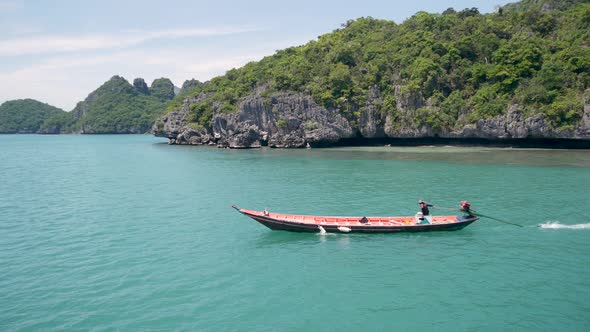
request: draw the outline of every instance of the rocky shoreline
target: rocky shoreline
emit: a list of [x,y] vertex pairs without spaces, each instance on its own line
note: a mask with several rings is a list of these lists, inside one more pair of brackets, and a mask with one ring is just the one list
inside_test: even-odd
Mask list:
[[[359,123],[351,123],[336,110],[329,110],[318,105],[311,97],[302,94],[281,92],[266,97],[263,90],[239,100],[237,113],[222,113],[214,107],[213,118],[210,126],[201,126],[190,122],[190,105],[205,101],[209,96],[204,94],[185,99],[181,107],[158,119],[152,127],[152,132],[155,136],[169,138],[169,144],[194,145],[209,145],[225,148],[241,149],[268,146],[274,148],[295,148],[357,145],[469,145],[547,148],[590,148],[590,90],[585,92],[583,117],[575,127],[558,130],[554,129],[542,114],[525,115],[516,104],[510,105],[505,114],[460,126],[454,129],[435,129],[428,125],[416,125],[416,109],[429,107],[429,101],[416,94],[401,93],[401,89],[396,89],[397,115],[378,113],[376,105],[382,101],[376,89],[371,89],[366,107],[362,110]],[[459,115],[459,121],[467,115]]]

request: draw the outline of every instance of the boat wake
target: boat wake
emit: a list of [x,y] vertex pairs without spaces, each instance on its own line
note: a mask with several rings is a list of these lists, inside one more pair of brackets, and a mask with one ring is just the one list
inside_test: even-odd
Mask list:
[[590,229],[590,223],[569,225],[562,224],[558,221],[553,221],[555,222],[547,222],[543,224],[539,224],[539,227],[545,229]]

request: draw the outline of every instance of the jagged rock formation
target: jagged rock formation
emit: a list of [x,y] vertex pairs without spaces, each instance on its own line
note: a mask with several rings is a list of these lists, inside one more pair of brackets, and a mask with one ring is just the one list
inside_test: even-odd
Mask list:
[[200,131],[195,130],[195,126],[189,124],[190,105],[204,100],[208,97],[205,95],[198,95],[200,96],[185,99],[181,107],[157,119],[152,127],[152,132],[157,136],[170,138],[170,144],[202,144],[201,139],[196,137],[201,133],[207,133],[203,128],[196,128]]
[[186,91],[190,89],[198,86],[202,84],[204,84],[195,79],[191,79],[185,81],[182,86],[179,93],[185,92]]
[[187,99],[179,110],[170,113],[156,121],[153,127],[154,135],[170,138],[170,144],[215,144],[220,147],[241,148],[259,147],[263,145],[281,148],[299,148],[308,145],[327,145],[335,143],[342,138],[353,137],[354,133],[348,121],[334,110],[328,110],[317,105],[310,97],[296,94],[282,93],[265,98],[260,92],[241,100],[239,104],[239,111],[234,113],[219,113],[214,116],[211,127],[196,127],[189,124],[190,105],[208,99],[206,94],[193,99]]
[[418,138],[429,137],[452,138],[477,138],[495,140],[557,138],[565,138],[590,139],[590,89],[586,93],[583,118],[579,125],[571,129],[558,131],[553,129],[542,114],[535,114],[528,116],[516,105],[511,105],[505,114],[461,126],[454,130],[437,130],[426,124],[417,126],[415,119],[415,111],[428,104],[419,94],[403,94],[400,89],[396,89],[398,115],[380,114],[374,106],[382,101],[376,89],[372,89],[367,104],[360,117],[361,121],[356,129],[335,110],[328,110],[317,105],[310,96],[288,93],[279,93],[266,98],[260,91],[241,100],[238,111],[233,113],[215,113],[211,127],[197,126],[190,123],[190,105],[199,103],[209,98],[205,94],[186,100],[181,108],[157,120],[151,131],[157,136],[170,138],[169,144],[215,145],[219,147],[240,148],[254,148],[267,145],[278,148],[301,148],[307,146],[330,146],[342,139],[360,137],[368,139],[375,138]]
[[174,87],[175,89],[174,85],[169,79],[165,78],[160,78],[155,80],[154,80],[149,90],[151,95],[159,99],[165,101],[169,101],[175,97]]
[[287,148],[293,148],[304,147],[308,143],[312,145],[331,144],[335,143],[341,138],[353,136],[353,130],[349,123],[337,111],[331,111],[319,106],[308,96],[286,93],[279,93],[267,98],[257,94],[244,98],[239,104],[239,111],[231,114],[218,114],[214,116],[212,130],[214,137],[219,137],[217,142],[219,146],[237,148],[259,147],[264,144],[272,147]]
[[590,89],[589,89],[585,91],[584,98],[584,111],[582,119],[579,126],[577,127],[576,131],[576,135],[579,137],[590,137]]
[[138,92],[144,94],[150,94],[150,90],[147,85],[143,78],[137,78],[133,80],[133,85]]

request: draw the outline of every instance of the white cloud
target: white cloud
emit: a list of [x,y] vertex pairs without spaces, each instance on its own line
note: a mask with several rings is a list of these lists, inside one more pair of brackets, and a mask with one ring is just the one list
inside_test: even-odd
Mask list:
[[16,10],[22,8],[22,2],[20,1],[12,0],[0,0],[0,12],[4,12]]
[[169,77],[177,86],[181,86],[184,80],[194,78],[204,81],[221,74],[232,68],[242,66],[248,62],[261,59],[265,54],[256,51],[237,56],[213,54],[202,54],[197,50],[158,51],[149,55],[141,51],[133,51],[87,57],[88,56],[69,56],[55,57],[27,67],[7,72],[0,72],[0,103],[7,100],[25,98],[33,98],[67,110],[72,110],[77,101],[83,100],[87,95],[98,87],[113,75],[121,75],[131,82],[134,78],[143,77],[149,85],[154,78]]
[[155,31],[142,31],[138,30],[125,32],[120,34],[108,34],[76,36],[51,36],[29,37],[0,40],[0,56],[10,56],[59,53],[118,48],[128,47],[138,45],[153,40],[170,38],[197,37],[227,35],[254,31],[258,30],[251,27],[235,27],[227,26],[225,27],[203,28],[184,28]]
[[[167,47],[147,50],[140,47],[113,50],[89,51],[82,51],[50,56],[34,56],[31,64],[28,59],[20,63],[0,66],[0,103],[9,100],[25,98],[33,98],[69,111],[80,101],[114,75],[121,75],[131,82],[134,78],[141,77],[149,84],[156,78],[165,77],[170,78],[177,86],[181,86],[184,81],[193,78],[204,81],[225,73],[228,69],[240,67],[251,61],[257,61],[268,55],[272,55],[275,51],[289,46],[302,44],[307,38],[299,40],[288,40],[260,42],[253,40],[243,42],[241,46],[233,45],[229,48],[218,45],[214,47],[206,43],[175,43],[174,48]],[[165,36],[176,36],[189,34],[184,30],[168,30]],[[153,34],[160,36],[162,31]],[[196,32],[190,32],[192,36]]]

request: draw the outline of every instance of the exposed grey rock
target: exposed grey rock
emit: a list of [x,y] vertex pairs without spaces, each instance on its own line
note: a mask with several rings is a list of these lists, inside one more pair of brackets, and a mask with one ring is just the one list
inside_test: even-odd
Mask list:
[[396,102],[396,110],[386,110],[387,113],[385,121],[384,132],[387,137],[400,137],[404,138],[415,137],[422,137],[425,135],[430,135],[431,131],[428,127],[418,128],[416,119],[417,117],[417,110],[426,105],[424,98],[419,91],[405,91],[403,87],[399,85],[394,87],[394,94]]
[[576,137],[585,138],[590,138],[590,89],[587,89],[584,93],[583,99],[584,101],[584,109],[582,118],[579,125],[575,131]]
[[241,100],[238,105],[238,112],[230,114],[218,114],[214,119],[212,128],[215,135],[222,137],[238,137],[237,140],[227,140],[229,148],[257,147],[263,143],[273,147],[290,147],[294,148],[305,147],[308,142],[312,145],[336,143],[340,138],[353,137],[353,131],[349,123],[336,110],[328,110],[316,104],[311,97],[299,94],[279,93],[265,98],[259,93],[247,97]]
[[175,95],[174,88],[174,84],[167,78],[160,78],[153,81],[150,87],[150,94],[162,100],[169,100],[173,99]]
[[[318,136],[313,133],[320,129],[319,122],[328,122],[327,116],[323,118],[319,107],[309,107],[312,102],[310,98],[303,98],[299,95],[281,94],[270,97],[262,97],[259,93],[240,100],[237,112],[229,114],[218,114],[214,116],[212,129],[215,138],[220,136],[219,147],[240,148],[259,147],[263,144],[267,144],[272,147],[304,147],[307,141],[320,140],[322,135]],[[317,128],[308,125],[307,136],[305,123],[317,123]]]
[[553,6],[551,4],[547,3],[546,3],[542,5],[541,12],[547,12],[553,10]]
[[146,83],[143,78],[137,78],[133,80],[133,85],[138,92],[142,94],[150,94],[150,91]]
[[[180,109],[176,110],[157,120],[152,129],[154,135],[172,138],[175,144],[209,144],[216,143],[219,147],[242,148],[252,148],[267,145],[274,147],[305,147],[307,143],[312,145],[321,144],[332,144],[344,137],[353,137],[353,131],[348,121],[334,110],[328,110],[316,104],[311,97],[298,94],[281,93],[265,98],[260,92],[239,100],[238,111],[230,114],[215,112],[211,128],[205,128],[197,134],[186,130],[191,104],[199,103],[207,99],[206,95],[186,99]],[[190,139],[198,135],[200,139]]]
[[452,132],[449,137],[466,138],[506,139],[541,138],[573,138],[573,132],[568,130],[559,132],[552,129],[550,125],[542,114],[535,114],[525,117],[523,112],[519,109],[518,105],[510,105],[506,114],[487,119],[480,119],[474,124],[464,126],[462,129]]
[[[157,119],[152,127],[151,132],[156,136],[169,138],[171,140],[168,144],[193,144],[191,142],[196,142],[196,138],[191,141],[191,137],[199,132],[189,126],[190,105],[202,102],[208,98],[204,93],[198,96],[185,99],[181,107]],[[204,127],[202,131],[206,131]],[[179,134],[181,135],[179,140]]]
[[210,128],[192,129],[189,124],[190,105],[202,102],[209,97],[203,94],[195,98],[186,99],[181,108],[159,119],[154,126],[153,131],[156,135],[170,138],[173,144],[205,144],[233,148],[253,148],[265,145],[278,148],[301,148],[309,144],[313,146],[329,146],[344,138],[354,138],[357,133],[366,138],[417,138],[430,137],[504,139],[549,138],[577,138],[590,139],[590,89],[586,92],[584,102],[584,113],[581,121],[574,129],[555,131],[542,114],[525,114],[517,104],[510,105],[506,113],[492,118],[482,119],[472,124],[460,125],[465,122],[470,110],[463,111],[457,120],[458,125],[454,128],[433,129],[430,125],[417,121],[417,112],[439,112],[438,108],[432,100],[425,100],[419,92],[404,91],[399,85],[394,90],[396,102],[395,109],[389,110],[383,108],[383,101],[376,86],[370,88],[366,106],[362,109],[358,124],[353,128],[348,120],[341,116],[338,110],[329,110],[316,104],[309,95],[282,92],[265,97],[264,88],[238,101],[238,111],[231,113],[219,113],[220,105],[213,103],[214,114]]
[[384,117],[378,112],[383,103],[379,90],[376,86],[370,87],[366,107],[361,113],[359,121],[359,130],[363,137],[385,137],[384,124]]
[[202,84],[204,84],[199,81],[195,79],[190,79],[192,80],[186,80],[183,84],[181,88],[180,92],[183,92],[187,90],[200,85]]

